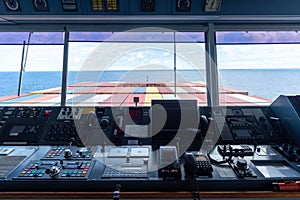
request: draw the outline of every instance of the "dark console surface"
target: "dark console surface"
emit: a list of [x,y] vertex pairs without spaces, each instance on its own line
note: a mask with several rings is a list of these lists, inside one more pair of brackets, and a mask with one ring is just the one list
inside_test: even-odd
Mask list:
[[[299,190],[298,182],[300,178],[300,153],[295,129],[289,129],[282,122],[284,112],[276,102],[269,107],[256,106],[206,107],[193,107],[193,101],[186,103],[178,102],[182,107],[175,106],[174,102],[157,102],[153,105],[162,107],[155,111],[152,107],[98,107],[94,108],[84,107],[4,107],[0,108],[0,191],[4,192],[25,191],[92,191],[96,192],[107,191],[116,191],[116,185],[121,186],[121,190],[130,192],[139,191],[159,191],[163,192],[184,191],[215,191],[238,190],[242,191],[267,190]],[[170,118],[175,117],[176,119],[169,119],[160,127],[160,121],[154,113],[160,112],[165,108],[165,115]],[[177,119],[180,115],[187,117],[186,111],[193,116],[193,122],[189,121],[188,126],[182,125],[183,119]],[[294,110],[297,117],[298,108],[292,108],[296,105],[294,98],[290,110]],[[294,125],[289,122],[289,127]]]

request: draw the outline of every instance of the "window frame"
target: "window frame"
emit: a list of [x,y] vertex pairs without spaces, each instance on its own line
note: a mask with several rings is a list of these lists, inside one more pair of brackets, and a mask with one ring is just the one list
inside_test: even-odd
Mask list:
[[[97,32],[101,31],[105,32],[118,31],[124,31],[135,28],[144,27],[150,27],[157,26],[172,29],[179,31],[186,32],[205,32],[205,41],[206,49],[210,49],[207,56],[213,57],[216,63],[215,70],[211,70],[210,66],[207,62],[206,67],[206,77],[218,77],[218,72],[216,75],[216,71],[218,70],[217,62],[216,41],[212,39],[208,41],[206,38],[215,38],[216,32],[223,31],[300,31],[300,25],[295,23],[291,24],[288,20],[285,24],[285,21],[278,21],[274,20],[274,22],[270,23],[259,22],[259,23],[248,22],[244,23],[243,21],[233,23],[224,21],[222,22],[195,22],[180,26],[171,24],[169,25],[153,24],[141,25],[137,24],[109,25],[104,24],[97,26],[89,25],[85,24],[81,25],[46,25],[41,27],[40,25],[33,25],[29,24],[20,26],[10,26],[4,25],[0,27],[0,32],[19,32],[20,28],[24,32],[64,32],[64,34],[67,32],[80,32],[78,31],[87,32]],[[219,98],[208,93],[207,98],[208,106],[217,106],[219,103]],[[207,87],[214,85],[218,86],[218,82],[210,83],[215,81],[211,80],[207,83]],[[217,102],[217,104],[213,104],[210,102]],[[67,44],[63,43],[64,47]],[[51,45],[57,45],[55,44],[48,44]],[[63,105],[63,102],[60,103]]]

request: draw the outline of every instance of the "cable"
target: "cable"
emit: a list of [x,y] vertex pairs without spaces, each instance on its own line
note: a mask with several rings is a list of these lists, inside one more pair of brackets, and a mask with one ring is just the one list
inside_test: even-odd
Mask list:
[[115,192],[114,190],[112,199],[115,200],[119,200],[120,198],[120,194],[121,186],[122,185],[119,184],[115,185]]
[[210,153],[211,153],[210,151],[207,155],[209,159],[212,164],[218,165],[230,162],[232,161],[233,153],[233,149],[229,144],[229,150],[230,154],[229,157],[224,160],[224,159],[220,161],[216,160],[212,158],[211,159]]
[[194,184],[193,196],[193,200],[200,200],[201,198],[200,199],[199,185],[197,184],[195,179],[192,181],[194,182],[193,186]]

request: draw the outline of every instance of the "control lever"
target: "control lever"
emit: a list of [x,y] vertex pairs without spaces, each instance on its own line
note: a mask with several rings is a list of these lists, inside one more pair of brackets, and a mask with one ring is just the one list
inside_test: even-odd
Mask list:
[[[176,138],[176,142],[177,154],[181,155],[180,154],[180,138]],[[177,156],[178,158],[178,155]]]
[[[272,130],[274,130],[277,135],[278,133],[278,135],[282,133],[282,129],[280,121],[280,119],[276,117],[271,117],[269,118],[271,122],[274,126],[274,129]],[[269,131],[271,132],[270,133],[269,137],[271,138],[275,135],[272,134],[274,134],[273,131]]]
[[[253,151],[254,153],[258,150],[259,151],[260,151],[260,148],[259,150],[257,148],[258,144],[257,146],[257,142],[254,142],[253,147]],[[253,154],[253,155],[254,155],[254,154]]]
[[298,155],[299,153],[299,148],[298,148],[294,145],[294,141],[292,140],[288,143],[283,143],[279,148],[280,152],[289,160],[294,162],[298,162],[300,160],[300,156]]
[[292,155],[292,154],[296,155],[297,153],[297,149],[295,145],[294,139],[291,139],[288,145],[288,149],[287,150],[288,154]]
[[73,154],[71,150],[70,149],[70,148],[75,140],[74,138],[70,138],[69,148],[67,150],[66,148],[64,152],[64,156],[66,159],[70,159],[71,158]]
[[97,117],[94,111],[90,111],[87,117],[87,123],[88,127],[92,127],[91,128],[96,126]]

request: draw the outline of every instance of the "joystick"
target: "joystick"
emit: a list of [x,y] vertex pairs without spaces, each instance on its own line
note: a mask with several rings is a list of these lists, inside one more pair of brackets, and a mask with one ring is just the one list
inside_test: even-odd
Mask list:
[[278,149],[287,159],[294,162],[298,162],[300,159],[299,151],[300,148],[296,147],[293,142],[289,142],[291,143],[283,143]]
[[53,166],[47,169],[46,170],[46,174],[49,174],[50,177],[55,178],[59,175],[60,171],[60,170],[57,166]]
[[64,154],[64,156],[66,159],[70,159],[72,156],[72,151],[69,149],[65,149]]
[[257,177],[257,176],[250,168],[247,162],[247,160],[240,158],[236,160],[232,165],[233,168],[238,177]]
[[234,165],[235,169],[240,170],[245,170],[249,169],[249,167],[246,160],[244,159],[238,159]]

